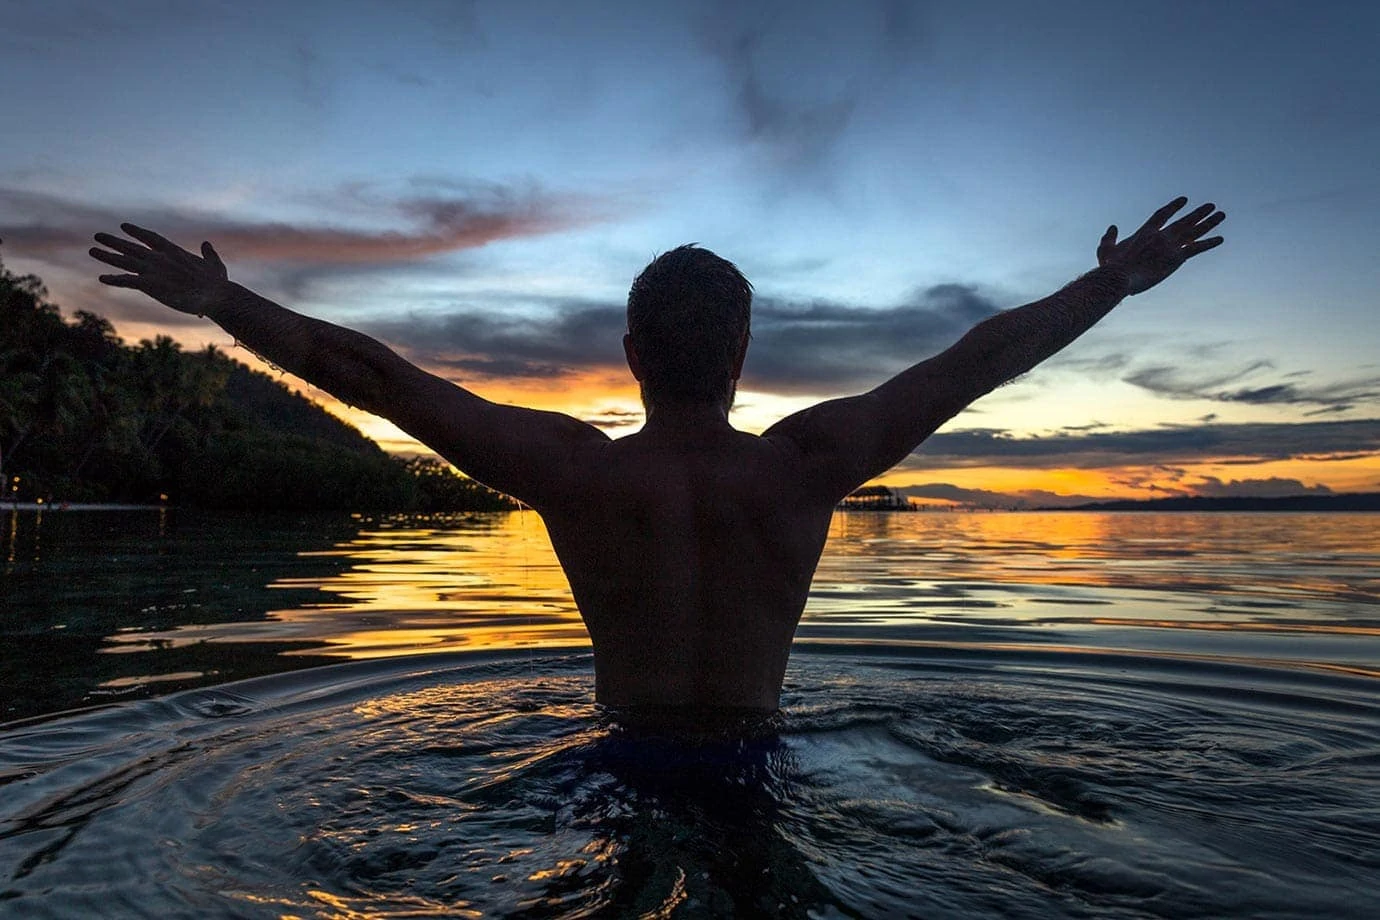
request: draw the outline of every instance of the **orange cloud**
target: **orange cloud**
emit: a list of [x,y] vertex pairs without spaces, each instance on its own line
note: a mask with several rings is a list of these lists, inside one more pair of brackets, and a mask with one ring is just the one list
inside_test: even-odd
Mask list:
[[1098,500],[1123,499],[1148,499],[1191,496],[1267,496],[1380,491],[1380,455],[1340,459],[1308,458],[1250,464],[1248,475],[1243,475],[1239,465],[1214,459],[1174,466],[1112,466],[1096,469],[1070,468],[1019,468],[994,465],[929,469],[922,472],[892,471],[877,482],[909,492],[918,501],[938,504],[955,502],[988,507],[1052,507]]
[[407,225],[397,230],[366,230],[339,226],[246,221],[176,208],[115,209],[75,203],[54,195],[0,187],[1,238],[17,252],[47,256],[63,264],[87,266],[85,251],[95,230],[113,231],[122,221],[134,221],[189,246],[210,238],[227,258],[326,265],[384,264],[408,261],[443,252],[479,247],[497,240],[545,234],[597,219],[587,198],[491,185],[443,186],[431,194],[392,198],[375,195],[364,197],[358,188],[340,191],[337,202],[358,208],[361,197],[372,218],[390,217]]

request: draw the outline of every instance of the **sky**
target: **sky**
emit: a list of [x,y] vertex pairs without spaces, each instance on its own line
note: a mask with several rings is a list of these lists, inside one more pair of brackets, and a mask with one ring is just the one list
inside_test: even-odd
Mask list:
[[[1267,495],[1380,490],[1380,176],[1374,166],[1380,133],[1380,5],[1355,3],[801,2],[149,2],[7,1],[0,16],[0,255],[12,270],[40,274],[62,308],[105,314],[128,342],[166,333],[188,348],[234,343],[212,324],[96,283],[89,237],[133,220],[190,247],[211,239],[238,281],[294,309],[375,335],[418,364],[492,399],[566,411],[619,435],[637,430],[643,413],[620,350],[627,286],[655,254],[694,241],[734,261],[754,283],[753,340],[732,421],[750,432],[821,399],[861,392],[949,346],[980,318],[1046,296],[1096,265],[1095,245],[1109,223],[1127,233],[1178,194],[1225,209],[1224,244],[1118,309],[1055,359],[972,405],[880,481],[923,501],[1010,505],[1183,495]],[[305,386],[304,391],[399,453],[422,449],[396,429]]]

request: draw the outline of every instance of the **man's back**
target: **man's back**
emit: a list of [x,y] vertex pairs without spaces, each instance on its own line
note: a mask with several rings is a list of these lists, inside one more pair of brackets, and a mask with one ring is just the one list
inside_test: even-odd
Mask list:
[[1168,224],[1188,200],[1180,197],[1154,213],[1137,232],[1119,243],[1116,226],[1108,228],[1096,250],[1099,267],[1045,299],[987,318],[942,353],[918,363],[864,394],[814,405],[777,423],[759,438],[733,430],[726,421],[749,342],[751,286],[732,264],[691,244],[660,255],[635,281],[629,296],[625,352],[649,413],[644,431],[617,441],[571,416],[497,404],[418,368],[370,337],[293,313],[235,284],[209,242],[198,257],[143,227],[121,225],[134,241],[97,233],[93,257],[128,274],[102,275],[104,284],[137,289],[184,313],[210,317],[243,344],[348,403],[388,418],[476,479],[524,501],[541,512],[593,640],[598,701],[611,705],[776,708],[792,637],[824,542],[834,503],[858,486],[890,469],[969,403],[1068,345],[1122,300],[1159,284],[1188,259],[1223,242],[1204,236],[1226,216],[1207,203]]
[[806,493],[797,454],[789,440],[763,438],[733,430],[721,417],[697,427],[652,426],[621,440],[586,442],[571,458],[579,491],[540,510],[589,631],[594,645],[598,699],[613,706],[680,705],[775,709],[793,636],[829,526],[833,502]]

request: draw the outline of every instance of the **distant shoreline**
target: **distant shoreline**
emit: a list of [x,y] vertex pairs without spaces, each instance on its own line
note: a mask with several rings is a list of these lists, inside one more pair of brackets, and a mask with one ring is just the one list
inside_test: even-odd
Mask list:
[[[1031,508],[978,508],[926,509],[918,507],[902,508],[856,506],[836,508],[849,513],[908,512],[930,510],[954,513],[1004,511],[1012,513],[1033,512],[1094,512],[1115,511],[1138,512],[1331,512],[1357,513],[1380,512],[1380,492],[1267,498],[1257,497],[1184,497],[1143,500],[1122,500],[1088,503],[1072,506],[1047,506]],[[71,502],[12,502],[0,500],[0,513],[9,511],[38,512],[46,511],[59,512],[145,511],[171,509],[173,505],[155,504]]]
[[67,502],[12,502],[0,501],[0,511],[58,511],[62,512],[75,511],[141,511],[167,509],[168,505],[111,503]]

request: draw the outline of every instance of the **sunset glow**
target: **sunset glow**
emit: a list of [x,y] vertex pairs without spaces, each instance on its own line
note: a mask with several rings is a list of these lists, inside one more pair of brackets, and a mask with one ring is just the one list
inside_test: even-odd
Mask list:
[[[1094,266],[1094,245],[1109,222],[1129,233],[1152,209],[1180,193],[1224,208],[1226,245],[1119,310],[1044,367],[979,401],[881,481],[928,505],[1041,506],[1114,498],[1380,491],[1380,276],[1373,250],[1380,195],[1372,160],[1378,143],[1372,41],[1380,14],[1362,4],[1328,11],[1285,5],[1265,16],[1211,3],[1138,8],[860,4],[604,4],[582,15],[544,3],[357,5],[322,16],[312,4],[243,4],[148,17],[139,3],[114,7],[77,1],[9,10],[0,65],[16,126],[0,153],[0,255],[11,270],[40,274],[60,307],[108,315],[128,342],[168,334],[188,349],[213,344],[259,366],[213,325],[96,283],[89,237],[131,219],[191,247],[214,240],[237,280],[284,304],[377,336],[414,362],[489,399],[566,412],[620,436],[641,425],[641,404],[618,347],[627,285],[654,254],[692,239],[735,261],[756,286],[753,339],[733,421],[752,432],[818,400],[861,392],[953,343],[978,318],[1043,297]],[[306,393],[395,453],[426,452],[397,428],[307,388]]]

